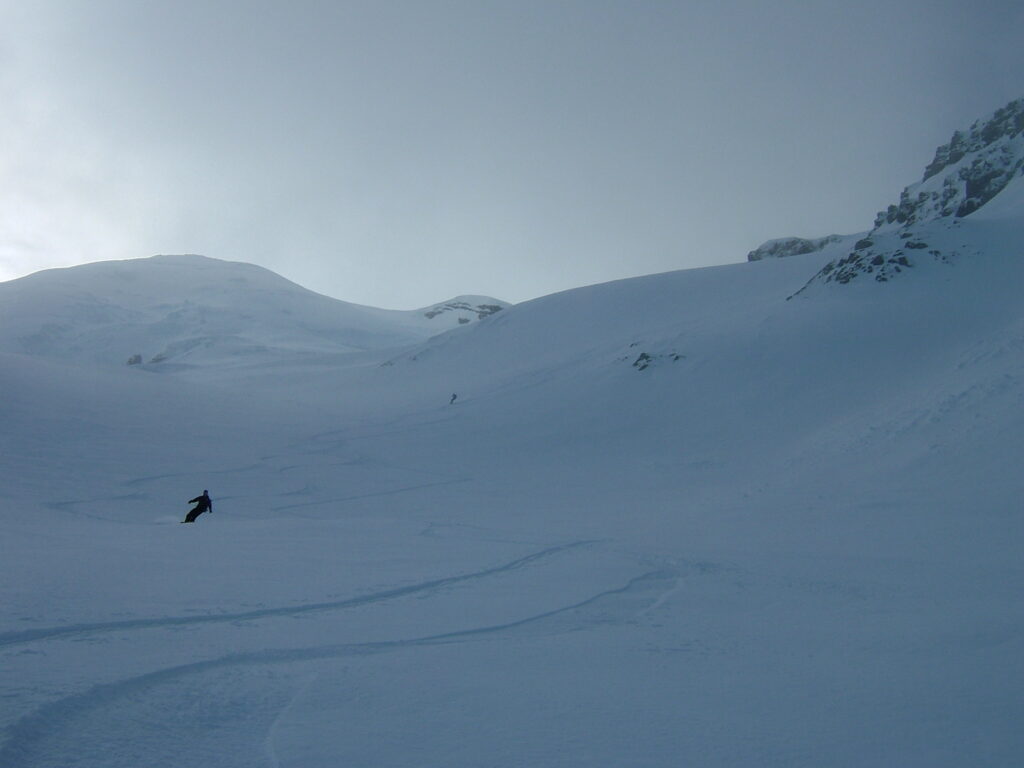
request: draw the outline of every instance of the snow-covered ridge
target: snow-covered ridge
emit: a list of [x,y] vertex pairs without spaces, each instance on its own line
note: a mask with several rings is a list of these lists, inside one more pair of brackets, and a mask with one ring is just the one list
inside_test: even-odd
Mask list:
[[938,148],[921,181],[905,188],[900,195],[900,202],[879,213],[870,232],[856,241],[850,251],[826,264],[798,293],[814,285],[830,283],[845,284],[863,276],[871,276],[876,282],[886,282],[914,267],[927,262],[950,262],[969,250],[961,243],[956,231],[959,223],[1020,183],[1024,169],[1024,99],[1018,99],[973,124],[968,131],[956,131],[949,143]]
[[926,169],[922,181],[903,189],[898,205],[890,205],[875,218],[875,229],[881,229],[887,226],[904,227],[946,217],[966,217],[990,201],[1024,168],[1024,98],[1011,102],[986,119],[976,121],[966,132],[957,130],[948,144],[939,147],[932,162]]
[[458,296],[447,301],[417,310],[427,319],[451,322],[462,325],[487,317],[507,308],[510,304],[490,297],[480,296]]
[[[175,255],[123,261],[100,262],[66,269],[49,270],[0,284],[0,350],[72,361],[106,364],[144,364],[157,371],[179,366],[238,364],[299,355],[333,355],[412,344],[484,315],[481,310],[454,311],[434,320],[422,311],[386,310],[343,302],[306,289],[270,271],[251,264],[223,261],[195,255]],[[504,307],[506,303],[484,297],[473,297],[478,303]]]
[[774,239],[767,241],[748,253],[746,261],[758,261],[771,258],[781,258],[818,252],[830,246],[847,242],[853,242],[860,235],[850,235],[844,236],[833,234],[825,237],[811,239],[796,237],[790,237]]

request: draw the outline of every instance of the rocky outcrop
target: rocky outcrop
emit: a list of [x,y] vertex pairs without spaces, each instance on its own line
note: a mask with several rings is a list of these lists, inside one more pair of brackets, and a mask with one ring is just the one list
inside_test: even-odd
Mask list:
[[969,216],[992,200],[1018,175],[1024,175],[1024,99],[1017,99],[985,119],[977,121],[966,131],[955,131],[950,142],[938,148],[921,181],[904,189],[898,202],[877,214],[872,231],[857,242],[849,253],[828,263],[797,294],[817,283],[847,283],[861,276],[869,276],[879,282],[885,282],[913,267],[923,257],[947,262],[957,254],[928,246],[928,232],[935,227],[942,229],[955,225],[956,220]]
[[[465,301],[454,300],[441,304],[436,304],[423,312],[423,316],[429,319],[440,316],[446,312],[463,312],[476,315],[476,319],[481,319],[500,311],[506,307],[500,304],[471,304]],[[469,323],[469,317],[460,317],[460,322]]]
[[795,237],[784,238],[767,241],[754,250],[748,253],[746,261],[750,262],[773,258],[780,258],[817,252],[832,244],[839,242],[844,238],[838,235],[830,235],[822,238],[810,239]]
[[963,218],[982,207],[999,193],[1024,167],[1024,98],[1012,102],[997,111],[986,120],[975,122],[968,131],[956,131],[948,144],[939,147],[932,162],[926,168],[922,182],[905,188],[899,202],[880,212],[874,222],[875,228],[911,226],[939,218],[952,217]]

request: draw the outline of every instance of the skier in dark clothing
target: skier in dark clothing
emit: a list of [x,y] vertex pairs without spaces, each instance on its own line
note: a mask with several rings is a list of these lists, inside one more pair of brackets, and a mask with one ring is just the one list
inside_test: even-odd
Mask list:
[[196,503],[196,507],[189,511],[185,519],[181,523],[191,523],[195,522],[196,518],[204,512],[208,512],[212,513],[212,502],[206,489],[201,495],[189,501],[189,503]]
[[454,403],[457,398],[457,394],[452,394],[449,405],[454,404]]

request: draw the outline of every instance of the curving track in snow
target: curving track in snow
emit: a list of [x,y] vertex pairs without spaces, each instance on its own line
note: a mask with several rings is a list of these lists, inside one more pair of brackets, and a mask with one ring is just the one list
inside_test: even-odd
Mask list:
[[[432,646],[509,638],[528,630],[554,636],[597,626],[632,622],[678,586],[678,574],[658,570],[631,578],[625,583],[565,605],[501,623],[461,628],[429,635],[372,642],[329,644],[229,654],[201,661],[165,667],[72,694],[43,705],[14,722],[0,751],[0,765],[33,768],[80,766],[146,766],[209,764],[224,766],[283,765],[287,762],[275,746],[275,727],[318,674],[320,663],[398,652],[412,652]],[[553,555],[590,544],[582,541],[549,548],[489,569],[328,604],[314,604],[227,616],[159,619],[13,633],[3,636],[7,645],[47,640],[68,634],[173,626],[182,623],[252,620],[362,605],[414,594],[427,595],[442,587],[521,569]]]

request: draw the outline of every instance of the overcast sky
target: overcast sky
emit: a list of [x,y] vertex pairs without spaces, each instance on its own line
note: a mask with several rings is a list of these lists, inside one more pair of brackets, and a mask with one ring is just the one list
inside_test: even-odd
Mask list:
[[193,253],[260,264],[320,293],[363,304],[408,310],[467,292],[518,301],[577,286],[666,270],[743,261],[747,252],[769,238],[860,232],[922,172],[937,147],[958,129],[1024,93],[1024,4],[1017,0],[777,0],[606,1],[602,0],[198,0],[0,0],[0,281],[52,266],[167,253]]

